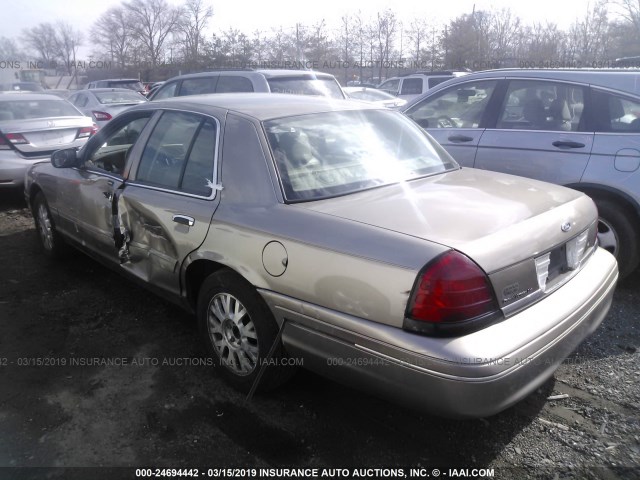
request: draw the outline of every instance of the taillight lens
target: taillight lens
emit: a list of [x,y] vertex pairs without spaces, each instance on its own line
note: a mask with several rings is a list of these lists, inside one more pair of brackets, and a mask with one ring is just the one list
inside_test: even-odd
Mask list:
[[94,124],[90,127],[83,127],[79,129],[78,133],[76,138],[86,138],[91,136],[95,134],[98,130],[98,128],[96,124]]
[[112,117],[109,113],[98,111],[92,111],[92,113],[96,121],[107,121],[112,119]]
[[12,144],[27,144],[29,143],[27,139],[21,134],[17,133],[7,133],[6,135],[5,133],[5,138]]
[[405,322],[405,328],[430,333],[447,333],[449,326],[475,324],[476,320],[494,319],[500,314],[495,297],[487,276],[481,268],[466,256],[456,251],[449,251],[436,259],[423,269],[414,287],[407,313],[410,325]]

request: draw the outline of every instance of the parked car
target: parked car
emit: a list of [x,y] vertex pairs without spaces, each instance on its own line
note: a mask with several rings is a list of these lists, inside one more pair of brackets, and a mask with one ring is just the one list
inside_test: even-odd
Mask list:
[[136,92],[129,89],[119,88],[99,88],[90,90],[81,90],[71,95],[68,99],[73,105],[86,115],[92,117],[98,126],[102,127],[115,116],[130,107],[147,101],[146,97]]
[[461,165],[510,173],[564,185],[585,192],[594,199],[600,213],[599,244],[617,256],[622,277],[635,270],[640,262],[640,127],[640,71],[556,70],[526,70],[504,69],[471,74],[440,85],[404,107],[403,111],[428,131]]
[[380,84],[377,88],[390,94],[408,100],[414,98],[426,92],[437,85],[450,79],[466,75],[469,72],[461,71],[432,71],[428,72],[418,72],[390,78]]
[[133,107],[112,120],[78,152],[72,148],[53,153],[51,163],[31,167],[25,192],[45,254],[60,255],[66,243],[75,246],[196,313],[205,345],[227,379],[241,390],[275,388],[290,374],[287,358],[301,360],[306,368],[423,410],[445,415],[468,417],[492,415],[521,399],[544,382],[569,353],[602,321],[610,306],[618,272],[614,257],[596,245],[597,210],[591,199],[578,191],[515,176],[460,167],[435,141],[400,112],[358,102],[275,94],[220,94],[150,102]]
[[399,98],[388,93],[374,88],[360,87],[346,87],[342,89],[348,97],[359,100],[375,103],[388,108],[397,108],[401,107],[407,103],[406,100]]
[[90,82],[86,85],[86,89],[105,88],[126,88],[137,92],[143,95],[146,91],[142,82],[137,79],[133,78],[134,79],[111,79],[99,80]]
[[287,93],[330,97],[343,99],[345,96],[339,84],[333,75],[319,72],[296,70],[241,70],[215,71],[183,75],[167,80],[159,89],[149,96],[150,101],[180,96],[213,93],[268,92],[275,93]]
[[86,117],[68,102],[53,95],[28,93],[0,93],[0,189],[23,187],[26,170],[34,163],[48,161],[53,151],[63,148],[71,147],[75,148],[83,145],[96,129],[91,119]]

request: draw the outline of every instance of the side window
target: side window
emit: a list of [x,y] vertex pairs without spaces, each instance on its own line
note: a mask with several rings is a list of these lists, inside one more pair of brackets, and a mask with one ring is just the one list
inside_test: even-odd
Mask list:
[[498,116],[497,129],[516,129],[558,131],[578,131],[580,127],[584,105],[584,98],[583,87],[561,83],[542,81],[517,80],[510,82],[504,101]]
[[156,125],[143,152],[136,178],[137,182],[207,197],[213,193],[213,174],[216,139],[216,129],[214,123],[194,114],[178,112],[165,112]]
[[429,77],[428,82],[429,88],[432,88],[439,84],[452,78],[455,78],[452,76],[446,76],[444,77]]
[[173,82],[169,84],[162,86],[153,99],[156,100],[174,97],[176,93],[176,88],[179,82]]
[[[146,125],[151,115],[150,113],[143,116],[134,118],[107,135],[103,142],[94,152],[90,153],[85,163],[85,167],[91,169],[95,169],[111,173],[119,176],[123,173],[127,158],[128,153]],[[103,135],[101,131],[98,135]]]
[[253,92],[254,90],[252,82],[247,78],[239,76],[220,76],[217,84],[216,93],[223,93],[246,92]]
[[595,132],[632,133],[640,133],[640,102],[616,95],[595,90],[593,90],[593,117],[595,120]]
[[398,89],[400,81],[400,79],[391,79],[386,81],[378,87],[379,89],[387,92],[393,95],[397,95],[398,93]]
[[400,94],[403,95],[418,95],[422,93],[423,82],[423,78],[405,78],[402,83],[402,86]]
[[217,77],[207,77],[186,79],[182,81],[182,84],[179,93],[180,96],[196,95],[201,94],[214,93]]
[[181,190],[185,192],[207,197],[211,196],[212,192],[216,136],[216,129],[212,121],[206,121],[201,126],[189,155],[184,174],[181,186]]
[[494,79],[485,81],[471,82],[454,86],[424,100],[413,107],[406,114],[424,128],[478,128],[487,105],[497,83]]

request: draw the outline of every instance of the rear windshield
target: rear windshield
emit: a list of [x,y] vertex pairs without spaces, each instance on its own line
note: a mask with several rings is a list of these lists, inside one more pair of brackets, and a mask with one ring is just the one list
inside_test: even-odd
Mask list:
[[265,122],[265,128],[285,195],[288,201],[307,201],[342,195],[388,184],[401,182],[458,168],[454,160],[413,122],[400,113],[386,110],[362,110],[319,113],[277,119]]
[[124,103],[128,104],[141,103],[147,101],[144,97],[136,92],[132,91],[130,92],[111,92],[97,93],[96,96],[98,100],[101,104],[122,104]]
[[320,78],[318,79],[310,77],[281,77],[277,78],[268,78],[267,81],[272,93],[281,93],[322,96],[343,99],[344,96],[340,87],[336,81],[332,78]]
[[33,119],[37,118],[60,117],[83,116],[80,112],[68,102],[64,100],[46,99],[48,100],[22,100],[0,101],[0,119],[7,120]]
[[144,91],[144,87],[141,82],[137,81],[108,81],[108,87],[121,88],[125,88],[136,91]]

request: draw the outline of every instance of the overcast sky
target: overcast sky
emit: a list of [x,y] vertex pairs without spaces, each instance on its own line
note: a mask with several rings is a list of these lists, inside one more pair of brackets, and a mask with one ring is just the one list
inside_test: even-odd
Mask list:
[[[557,23],[561,28],[567,28],[578,18],[583,18],[589,6],[594,4],[594,0],[527,0],[516,2],[512,0],[423,0],[419,1],[394,0],[271,0],[267,1],[233,0],[208,0],[214,11],[214,16],[210,24],[211,31],[224,31],[233,26],[249,35],[258,29],[268,33],[273,28],[281,26],[287,28],[295,26],[296,22],[309,25],[324,18],[328,26],[337,26],[342,15],[360,10],[366,17],[390,7],[402,21],[409,23],[412,18],[420,16],[441,24],[464,13],[471,13],[475,5],[476,10],[492,10],[508,7],[526,23],[537,21]],[[3,12],[0,36],[18,39],[23,29],[45,22],[62,19],[84,32],[86,37],[82,52],[90,52],[88,36],[89,29],[95,20],[110,7],[120,5],[122,0],[29,0],[25,2],[17,2],[10,0],[0,0],[0,5]],[[174,4],[183,3],[176,0],[168,0]]]

